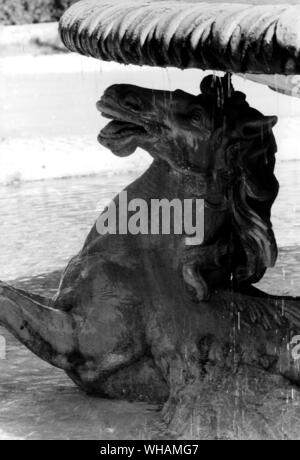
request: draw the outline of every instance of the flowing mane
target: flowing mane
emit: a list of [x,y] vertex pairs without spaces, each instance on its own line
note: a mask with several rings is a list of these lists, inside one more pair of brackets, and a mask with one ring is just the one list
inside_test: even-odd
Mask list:
[[277,258],[277,246],[270,218],[272,205],[278,193],[278,183],[274,174],[276,145],[272,132],[257,144],[257,150],[261,149],[262,143],[266,151],[256,156],[256,151],[251,143],[247,149],[247,144],[239,149],[239,154],[230,162],[236,176],[230,187],[229,196],[234,231],[235,257],[235,263],[234,278],[239,282],[255,283],[259,281],[263,276],[267,267],[273,267]]
[[218,146],[213,141],[213,148],[222,149],[222,155],[225,165],[221,174],[225,175],[225,180],[220,180],[227,198],[233,223],[232,244],[232,272],[234,280],[239,283],[254,283],[259,281],[264,274],[267,267],[274,266],[277,256],[277,246],[270,218],[272,205],[278,193],[279,185],[274,174],[275,160],[275,155],[277,148],[272,128],[277,121],[277,117],[266,117],[256,110],[249,106],[243,93],[234,90],[228,74],[224,78],[206,77],[201,84],[202,93],[209,95],[214,100],[215,126],[215,132],[214,139],[218,138]]

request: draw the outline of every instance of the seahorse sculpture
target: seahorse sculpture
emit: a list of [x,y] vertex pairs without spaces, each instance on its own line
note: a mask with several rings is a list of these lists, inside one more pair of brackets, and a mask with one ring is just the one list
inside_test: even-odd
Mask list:
[[[172,360],[188,336],[194,337],[196,342],[211,329],[217,333],[221,321],[223,335],[231,323],[229,312],[235,304],[248,324],[268,325],[270,308],[274,306],[272,321],[277,321],[276,300],[269,300],[265,312],[258,306],[255,311],[250,297],[234,294],[234,290],[251,293],[251,283],[260,279],[266,268],[274,263],[276,258],[276,245],[270,220],[270,210],[278,190],[278,184],[273,174],[276,146],[272,131],[277,117],[267,117],[248,106],[243,93],[233,90],[229,75],[221,79],[209,76],[201,82],[201,95],[192,95],[182,91],[156,91],[130,85],[113,85],[107,89],[97,105],[102,114],[113,120],[99,133],[99,141],[119,156],[129,155],[138,147],[148,150],[154,161],[143,175],[125,189],[128,201],[139,198],[149,203],[151,199],[205,199],[204,238],[200,245],[187,245],[185,234],[110,234],[99,234],[96,223],[91,230],[81,250],[69,263],[63,274],[57,294],[50,300],[1,283],[0,322],[34,353],[50,363],[65,370],[71,378],[87,392],[109,393],[107,382],[116,375],[125,388],[127,383],[120,375],[130,369],[141,370],[151,360],[151,378],[164,382],[168,382]],[[120,205],[120,194],[113,199],[117,211]],[[277,341],[274,351],[278,359],[280,352]],[[194,353],[195,345],[192,338],[189,353]],[[221,289],[226,291],[224,295],[214,294]],[[211,293],[211,302],[205,302]]]
[[[119,155],[131,154],[138,145],[149,151],[154,160],[148,171],[126,189],[129,199],[174,198],[205,199],[205,227],[203,242],[190,246],[185,234],[155,235],[99,235],[95,224],[81,252],[71,261],[64,274],[57,296],[51,301],[3,286],[0,301],[0,319],[20,340],[45,359],[65,369],[73,380],[88,392],[153,401],[167,400],[162,413],[171,430],[182,433],[183,425],[187,422],[184,437],[200,439],[299,439],[299,391],[295,385],[300,383],[299,350],[300,324],[299,299],[265,294],[250,284],[261,278],[266,268],[274,264],[277,252],[270,219],[271,207],[279,188],[273,173],[276,146],[272,132],[276,117],[265,117],[247,105],[244,94],[234,91],[227,76],[224,80],[208,78],[201,83],[201,95],[195,96],[181,92],[158,92],[126,85],[117,85],[106,90],[98,108],[114,121],[103,130],[98,140]],[[274,89],[294,94],[294,82],[284,76],[299,74],[299,6],[214,3],[175,1],[150,1],[81,0],[68,9],[60,21],[60,37],[69,50],[106,61],[163,67],[196,68],[244,74],[246,78],[255,74],[269,74],[266,79],[256,75],[255,79],[274,87],[274,74],[280,74]],[[121,194],[114,199],[115,206],[120,208]],[[290,394],[293,404],[286,403]]]

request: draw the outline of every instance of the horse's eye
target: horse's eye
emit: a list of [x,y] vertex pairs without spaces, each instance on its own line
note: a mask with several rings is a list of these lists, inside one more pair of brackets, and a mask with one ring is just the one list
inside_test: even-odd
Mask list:
[[197,109],[196,109],[191,112],[190,119],[193,124],[197,124],[198,125],[202,123],[203,121],[203,114],[201,110]]

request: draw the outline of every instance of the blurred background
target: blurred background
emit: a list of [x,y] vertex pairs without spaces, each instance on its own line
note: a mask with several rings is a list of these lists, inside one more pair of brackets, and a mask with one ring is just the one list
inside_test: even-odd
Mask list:
[[1,24],[11,25],[35,23],[40,23],[57,21],[65,10],[73,3],[79,0],[1,0],[0,18]]

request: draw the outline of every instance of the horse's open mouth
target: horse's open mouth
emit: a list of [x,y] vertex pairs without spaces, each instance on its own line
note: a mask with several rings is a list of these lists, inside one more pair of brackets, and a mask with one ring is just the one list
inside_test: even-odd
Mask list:
[[139,136],[144,136],[148,134],[146,130],[143,126],[132,121],[128,121],[128,117],[130,120],[130,115],[125,113],[119,113],[120,111],[119,107],[114,107],[113,101],[109,99],[105,101],[101,98],[96,105],[102,116],[111,120],[100,132],[98,137],[99,141],[104,143],[108,141],[120,141],[128,139]]
[[113,120],[104,127],[101,131],[99,135],[100,139],[109,139],[113,140],[124,139],[133,136],[142,136],[147,134],[147,131],[141,126],[130,122],[117,120]]

